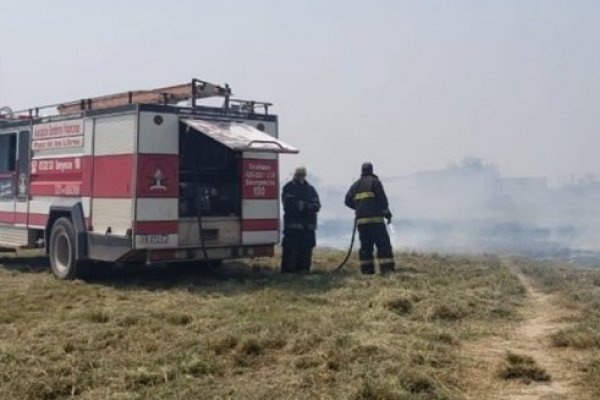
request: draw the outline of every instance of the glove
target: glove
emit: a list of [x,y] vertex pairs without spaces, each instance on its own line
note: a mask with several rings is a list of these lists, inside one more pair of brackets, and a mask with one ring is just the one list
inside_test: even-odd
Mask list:
[[388,224],[391,224],[392,219],[392,215],[390,211],[388,210],[384,210],[384,217],[387,221]]

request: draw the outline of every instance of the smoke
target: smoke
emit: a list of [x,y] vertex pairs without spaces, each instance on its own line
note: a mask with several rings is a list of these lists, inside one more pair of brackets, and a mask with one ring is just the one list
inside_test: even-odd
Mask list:
[[[450,252],[487,252],[519,254],[546,257],[570,257],[600,253],[600,180],[591,175],[559,186],[551,187],[545,178],[531,177],[504,178],[497,167],[477,158],[468,158],[440,170],[424,171],[407,176],[382,177],[394,217],[392,229],[392,239],[396,249],[402,249]],[[318,187],[322,198],[323,208],[319,230],[320,245],[339,247],[345,246],[350,236],[353,214],[342,205],[347,187]]]

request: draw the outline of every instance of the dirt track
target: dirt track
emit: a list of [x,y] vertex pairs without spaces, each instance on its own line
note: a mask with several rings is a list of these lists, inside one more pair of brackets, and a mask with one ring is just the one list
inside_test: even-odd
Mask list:
[[[581,377],[577,365],[577,354],[570,350],[553,347],[550,341],[550,335],[566,326],[561,320],[568,315],[568,311],[560,306],[553,295],[544,293],[538,289],[525,277],[519,274],[519,278],[527,290],[527,298],[523,314],[524,319],[516,329],[505,337],[492,336],[465,347],[466,356],[487,375],[487,379],[474,378],[473,386],[478,389],[468,395],[470,399],[490,399],[515,400],[592,399],[590,395],[583,393],[579,384]],[[497,375],[503,359],[507,351],[530,356],[551,375],[551,381],[526,383],[515,381],[504,381]]]

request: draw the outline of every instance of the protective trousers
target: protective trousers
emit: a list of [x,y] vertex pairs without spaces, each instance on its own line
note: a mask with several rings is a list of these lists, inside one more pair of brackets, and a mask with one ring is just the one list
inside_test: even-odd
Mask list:
[[359,224],[358,229],[361,246],[359,253],[361,272],[364,274],[375,274],[374,257],[374,246],[377,246],[377,255],[381,273],[384,274],[395,270],[394,257],[389,235],[384,222]]
[[284,246],[283,251],[281,265],[281,273],[300,273],[309,272],[312,261],[312,255],[313,249],[312,247],[288,246]]
[[281,264],[281,273],[309,272],[312,262],[312,255],[315,242],[315,234],[314,230],[308,229],[294,229],[286,228],[284,231],[284,237],[282,243],[283,250]]

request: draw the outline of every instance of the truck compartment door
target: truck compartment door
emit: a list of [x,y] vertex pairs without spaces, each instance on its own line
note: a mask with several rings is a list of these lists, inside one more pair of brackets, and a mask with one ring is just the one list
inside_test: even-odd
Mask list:
[[279,171],[278,154],[298,154],[297,149],[274,137],[246,123],[227,121],[209,121],[197,119],[183,119],[182,123],[194,130],[214,140],[239,155],[240,160],[238,181],[241,195],[239,200],[241,204],[240,226],[241,240],[241,245],[271,245],[279,242]]
[[266,133],[261,131],[250,125],[244,123],[231,121],[209,121],[197,119],[182,119],[183,123],[193,129],[204,134],[234,151],[243,152],[253,152],[277,154],[282,153],[290,153],[294,154],[299,152],[297,149]]

